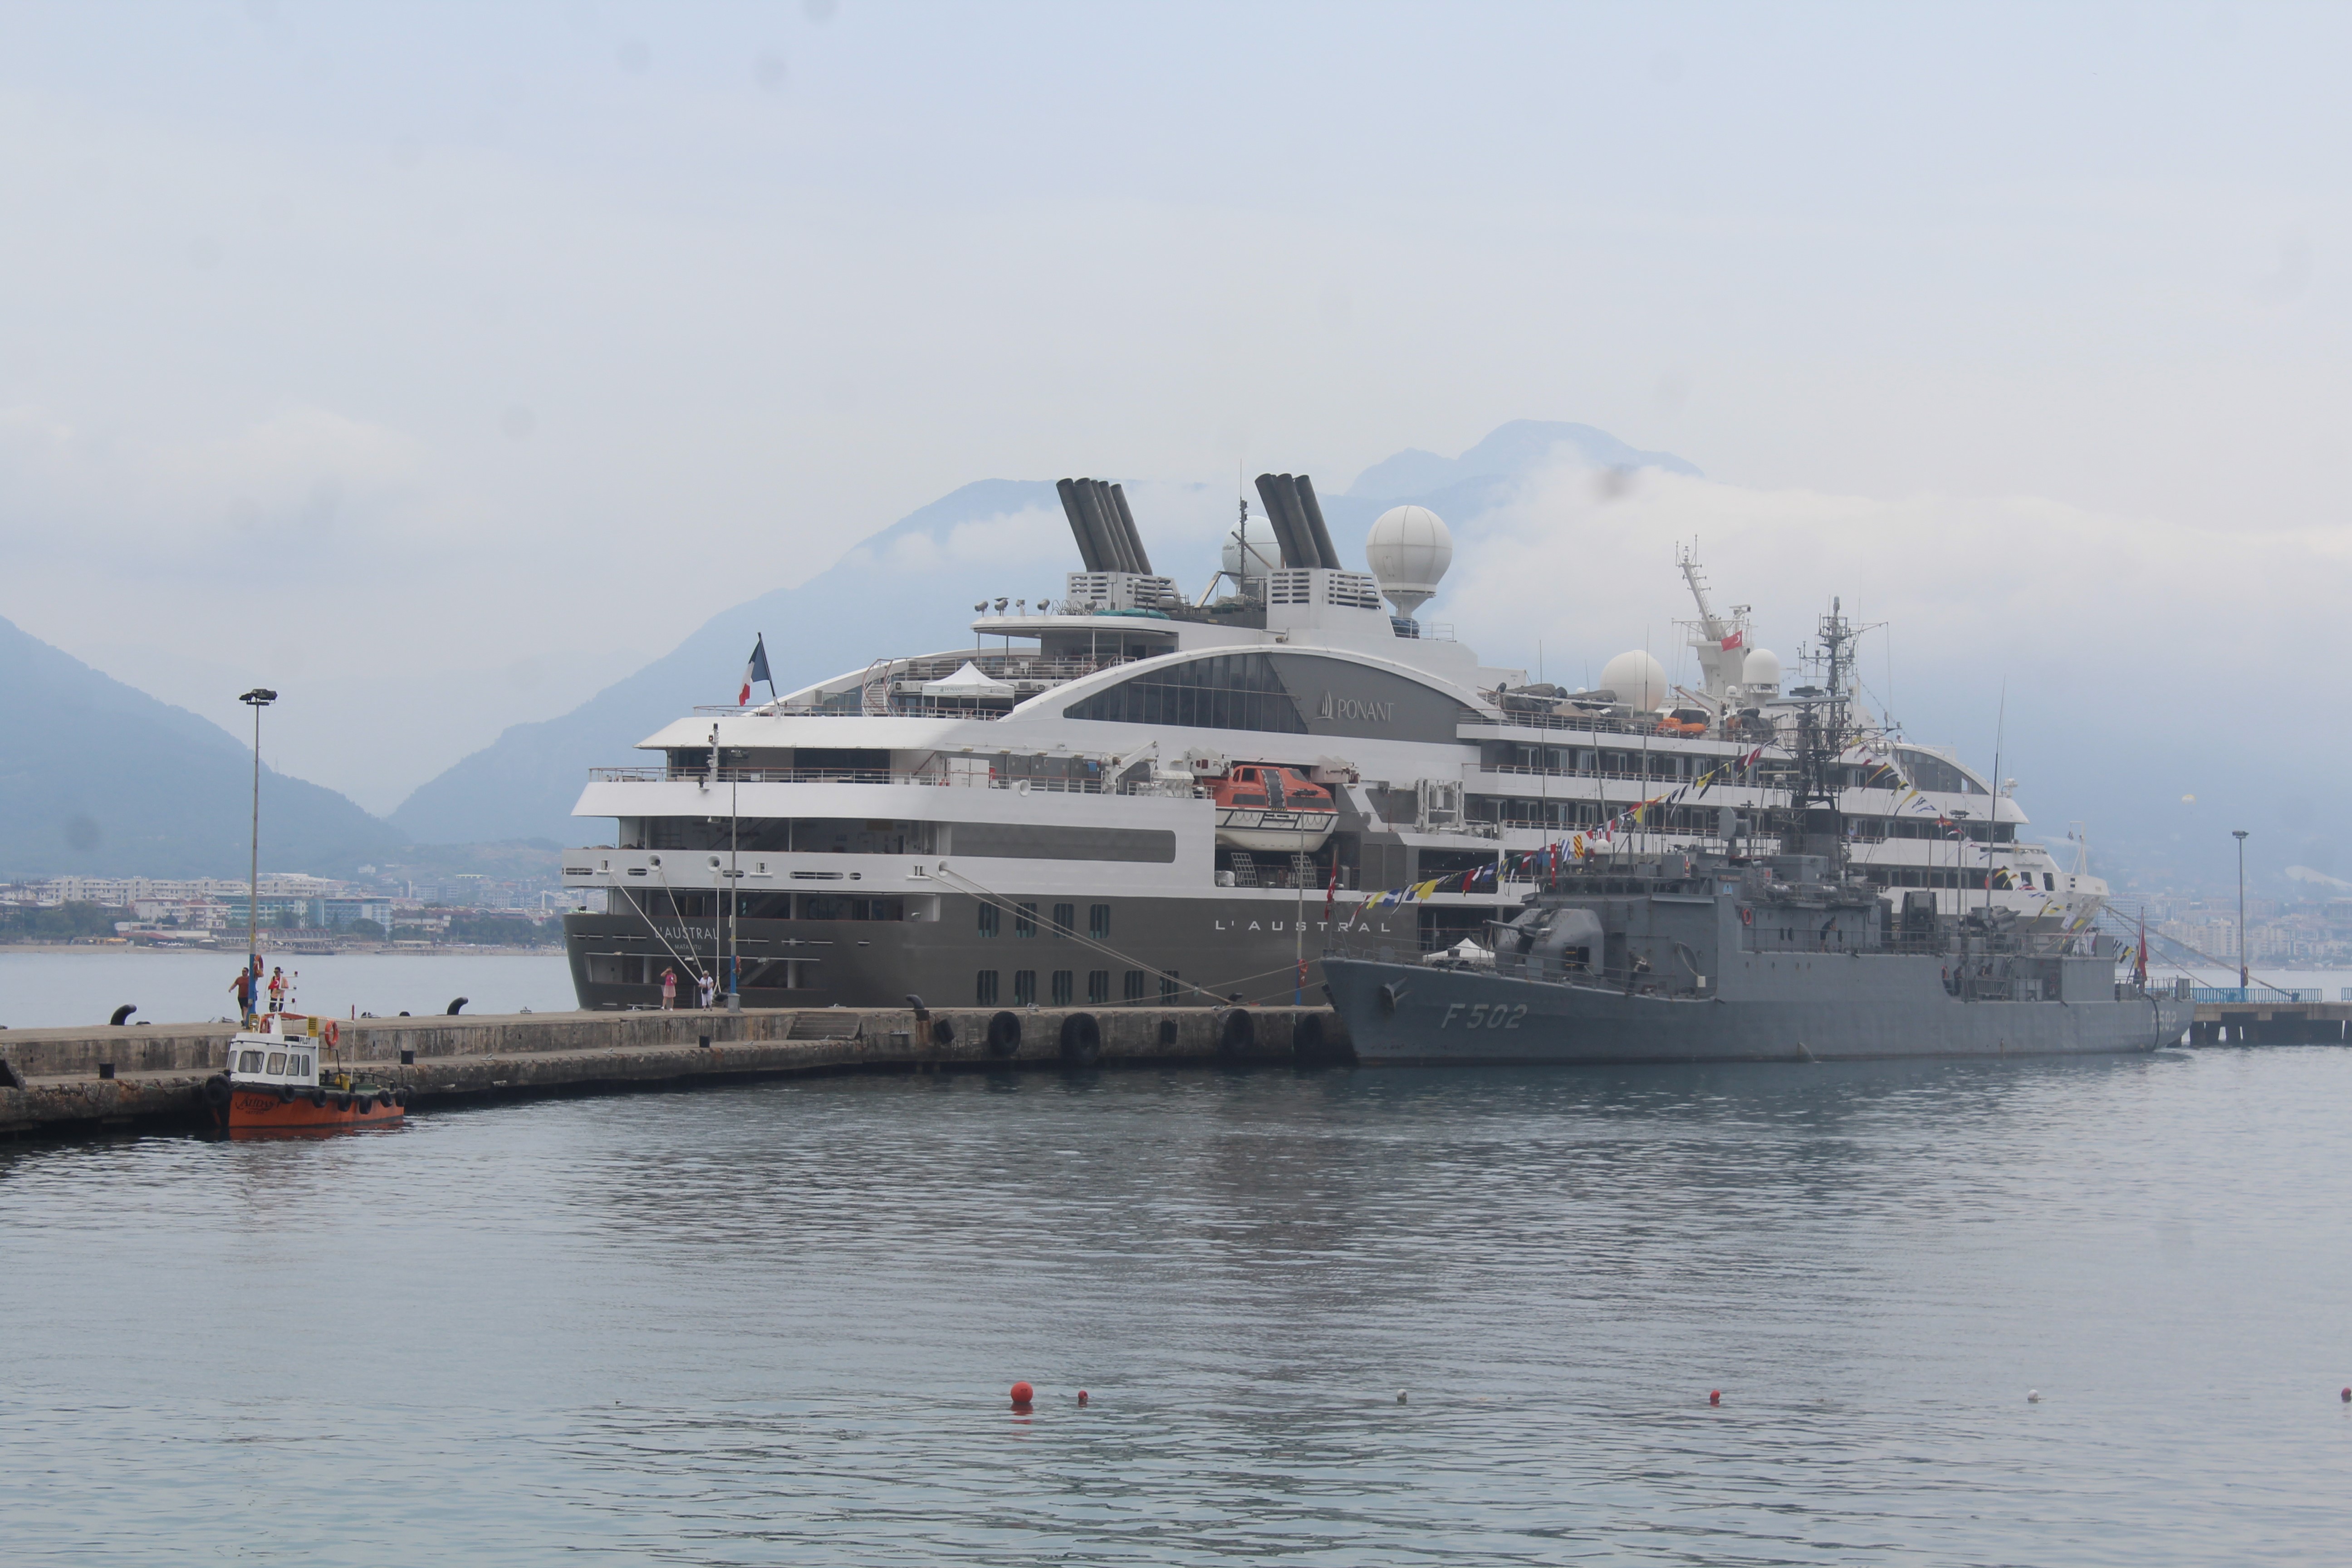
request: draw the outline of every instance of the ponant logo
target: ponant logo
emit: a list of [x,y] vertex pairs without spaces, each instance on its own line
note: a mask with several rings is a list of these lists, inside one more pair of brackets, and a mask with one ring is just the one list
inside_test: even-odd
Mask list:
[[1384,723],[1392,722],[1395,704],[1338,696],[1328,690],[1324,693],[1318,716],[1327,721],[1359,721]]

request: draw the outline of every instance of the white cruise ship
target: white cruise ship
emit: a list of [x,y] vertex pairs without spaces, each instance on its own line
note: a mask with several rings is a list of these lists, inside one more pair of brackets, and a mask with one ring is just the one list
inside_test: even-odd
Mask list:
[[[1554,854],[1654,859],[1694,848],[1766,856],[1779,845],[1748,830],[1785,793],[1802,679],[1783,694],[1781,661],[1753,645],[1746,610],[1717,614],[1695,561],[1684,559],[1699,684],[1675,688],[1647,653],[1619,655],[1587,692],[1535,685],[1412,620],[1451,563],[1451,536],[1424,508],[1392,508],[1370,530],[1367,574],[1343,566],[1307,479],[1262,475],[1263,521],[1243,516],[1212,589],[1191,602],[1152,567],[1119,487],[1080,479],[1059,486],[1082,563],[1058,602],[979,605],[972,647],[885,659],[761,705],[698,710],[637,743],[646,765],[595,770],[574,815],[611,821],[603,844],[565,852],[566,886],[604,890],[606,909],[566,918],[568,951],[582,1006],[657,1005],[665,969],[687,999],[704,974],[748,1005],[1104,1006],[1319,999],[1323,949],[1402,954],[1455,945],[1531,890]],[[2078,927],[2098,910],[2105,884],[2016,836],[2028,820],[2008,791],[1946,750],[1910,742],[1864,716],[1842,803],[1855,867],[1881,887],[1889,920],[1916,889],[1947,916],[1991,908],[2032,924]]]

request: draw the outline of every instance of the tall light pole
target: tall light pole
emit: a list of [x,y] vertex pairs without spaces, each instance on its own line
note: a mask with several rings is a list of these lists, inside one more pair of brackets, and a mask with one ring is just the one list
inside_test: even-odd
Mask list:
[[2232,830],[2238,847],[2238,933],[2241,1002],[2246,1000],[2245,993],[2250,984],[2247,958],[2247,937],[2245,919],[2244,867],[2244,843],[2249,835],[2247,830]]
[[246,1009],[249,1020],[256,1008],[260,968],[257,949],[257,866],[259,757],[261,710],[278,698],[277,691],[257,687],[241,695],[240,700],[253,708],[255,718],[251,856],[249,862],[248,906],[248,953],[247,970]]

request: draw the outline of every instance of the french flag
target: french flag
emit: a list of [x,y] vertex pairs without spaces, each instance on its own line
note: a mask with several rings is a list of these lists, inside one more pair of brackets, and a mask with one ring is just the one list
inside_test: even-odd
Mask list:
[[754,682],[766,682],[770,685],[772,698],[776,694],[764,646],[764,635],[761,634],[757,639],[744,672],[737,706],[749,706]]

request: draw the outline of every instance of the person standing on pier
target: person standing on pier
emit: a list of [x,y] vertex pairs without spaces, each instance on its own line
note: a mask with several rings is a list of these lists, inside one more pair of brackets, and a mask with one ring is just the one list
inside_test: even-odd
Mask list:
[[708,973],[698,976],[697,983],[698,1008],[708,1011],[713,1006],[715,993],[715,978]]
[[239,971],[230,988],[239,1008],[241,1023],[250,1025],[254,1011],[254,976],[250,968],[241,963]]
[[274,1015],[282,1012],[286,997],[287,983],[282,967],[274,967],[268,984],[270,1013]]
[[662,1010],[675,1010],[677,985],[677,976],[674,968],[667,966],[661,975]]

